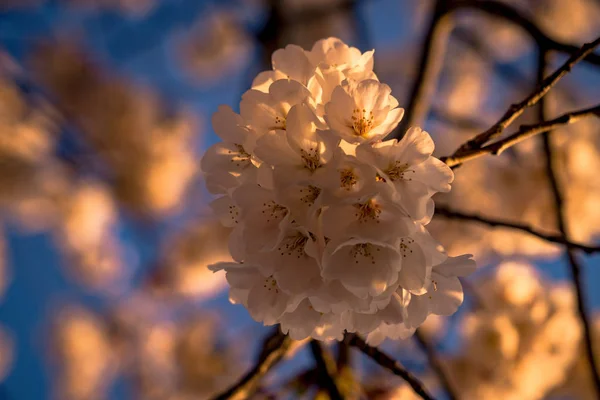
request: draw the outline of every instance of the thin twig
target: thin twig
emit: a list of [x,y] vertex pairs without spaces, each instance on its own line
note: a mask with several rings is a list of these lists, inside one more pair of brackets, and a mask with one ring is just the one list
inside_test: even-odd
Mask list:
[[600,116],[600,104],[593,107],[564,114],[552,120],[541,122],[537,124],[525,125],[521,125],[518,131],[503,139],[483,147],[465,151],[456,156],[443,157],[440,159],[450,167],[455,167],[463,163],[487,154],[499,155],[507,149],[533,136],[573,123],[590,116]]
[[433,13],[429,27],[425,37],[419,63],[417,67],[417,76],[413,84],[408,100],[408,104],[405,110],[405,115],[402,121],[395,130],[391,133],[390,137],[401,138],[408,127],[421,124],[428,112],[433,94],[436,87],[439,75],[442,69],[446,48],[454,23],[452,15],[447,12],[446,5],[447,2],[443,0],[437,0],[435,4]]
[[[584,341],[587,358],[594,385],[597,398],[600,398],[600,377],[594,356],[593,342],[592,339],[593,335],[588,311],[586,301],[585,283],[583,275],[583,268],[572,248],[566,248],[565,255],[569,264],[576,292],[578,314],[582,324],[584,332]],[[551,140],[551,132],[547,132],[542,136],[544,150],[546,157],[546,169],[553,195],[556,208],[556,212],[559,229],[565,240],[568,240],[569,236],[566,213],[564,207],[564,201],[559,184],[554,163],[554,158]],[[548,55],[544,48],[540,48],[539,52],[538,69],[538,82],[542,81],[546,67]],[[539,106],[538,111],[539,120],[543,122],[546,117],[546,106],[545,99],[541,100]]]
[[292,341],[288,336],[283,334],[278,329],[275,333],[266,338],[264,342],[263,347],[256,363],[241,379],[224,392],[212,398],[215,400],[234,399],[239,400],[248,398],[257,390],[262,379],[276,364],[280,362],[290,347]]
[[446,372],[442,363],[438,357],[434,348],[429,342],[421,330],[417,329],[414,336],[417,343],[426,355],[429,363],[436,375],[441,385],[447,394],[449,400],[455,400],[459,398]]
[[426,400],[434,400],[434,398],[425,387],[423,383],[410,372],[404,368],[401,364],[377,348],[369,345],[361,338],[357,335],[353,334],[346,334],[350,336],[349,342],[350,346],[356,347],[378,364],[406,381],[420,397]]
[[[453,1],[448,1],[448,12],[460,9],[471,9],[486,13],[494,17],[502,18],[519,26],[541,47],[554,51],[561,52],[567,54],[572,54],[579,49],[579,46],[559,42],[551,38],[542,31],[535,22],[527,18],[515,8],[503,2],[490,0],[483,1],[475,0],[457,0]],[[600,55],[589,52],[584,58],[585,61],[596,66],[600,66]]]
[[[564,76],[571,70],[574,65],[583,59],[586,55],[591,53],[600,43],[600,37],[592,42],[586,44],[569,58],[563,65],[547,78],[543,80],[536,90],[520,103],[516,103],[510,106],[508,110],[497,123],[487,130],[477,135],[473,138],[459,147],[457,151],[447,159],[463,157],[462,156],[482,147],[484,144],[502,134],[505,129],[528,108],[534,105]],[[460,165],[456,163],[454,166]]]
[[[317,380],[323,388],[327,391],[328,395],[331,400],[342,400],[343,398],[339,390],[335,381],[334,376],[336,374],[334,362],[332,358],[326,356],[325,351],[319,342],[315,340],[310,340],[310,348],[314,358],[318,375]],[[330,358],[327,361],[326,358]]]
[[564,245],[575,250],[581,250],[588,254],[600,252],[600,247],[596,246],[591,246],[567,240],[561,235],[557,234],[544,233],[528,225],[522,223],[503,220],[471,213],[454,210],[442,205],[436,205],[436,209],[435,216],[450,219],[454,219],[478,223],[492,227],[499,227],[517,230],[530,234],[546,241]]

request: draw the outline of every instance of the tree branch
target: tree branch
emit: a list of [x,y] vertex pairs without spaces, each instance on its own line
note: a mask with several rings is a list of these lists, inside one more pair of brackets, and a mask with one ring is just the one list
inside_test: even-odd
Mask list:
[[502,140],[496,142],[483,147],[470,150],[466,150],[457,156],[442,157],[441,160],[446,163],[449,167],[455,167],[463,163],[487,154],[499,155],[507,149],[533,136],[573,123],[590,116],[600,116],[600,104],[593,107],[564,114],[552,120],[541,122],[537,124],[525,125],[521,125],[518,131]]
[[261,380],[274,366],[280,362],[289,349],[292,341],[288,336],[281,333],[278,328],[274,333],[265,339],[261,352],[255,365],[236,383],[224,392],[213,398],[213,400],[220,400],[231,399],[239,400],[249,398],[258,388]]
[[343,398],[338,388],[334,378],[335,372],[335,367],[333,359],[331,357],[327,357],[324,350],[319,342],[315,340],[310,340],[310,348],[316,363],[316,370],[318,375],[317,380],[323,388],[327,391],[328,395],[331,400],[342,400]]
[[378,364],[406,381],[420,397],[426,400],[434,400],[434,398],[427,390],[421,381],[399,363],[383,352],[375,347],[370,346],[361,338],[357,335],[353,334],[346,334],[350,336],[348,342],[350,346],[356,347]]
[[[585,282],[583,276],[583,268],[572,248],[567,248],[565,254],[569,264],[575,288],[577,300],[577,308],[584,332],[584,343],[593,383],[595,388],[596,396],[600,399],[600,376],[598,372],[598,367],[595,361],[592,337],[593,335],[586,302]],[[559,229],[565,240],[568,240],[569,235],[567,221],[567,217],[565,213],[563,196],[560,189],[558,180],[551,141],[551,132],[546,132],[543,136],[543,144],[546,162],[546,169],[553,195],[556,208],[556,212]],[[538,71],[538,82],[543,81],[544,73],[546,68],[548,53],[542,46],[539,50]],[[545,99],[542,99],[539,104],[538,113],[539,120],[543,122],[546,116],[546,108]],[[596,42],[600,42],[599,38]]]
[[420,329],[417,329],[414,336],[417,343],[426,355],[430,365],[436,374],[441,385],[447,393],[449,400],[457,400],[459,397],[452,385],[444,369],[444,367],[437,355],[434,349]]
[[[600,43],[600,37],[592,42],[586,44],[569,58],[563,65],[547,78],[543,80],[536,90],[520,103],[516,103],[510,106],[508,110],[500,119],[500,120],[489,129],[477,135],[473,138],[459,147],[459,149],[445,159],[459,159],[475,150],[479,149],[487,142],[502,134],[505,129],[528,108],[534,105],[564,76],[571,70],[573,66],[584,58],[594,50]],[[455,167],[461,164],[455,163]]]
[[442,205],[436,205],[435,216],[450,219],[454,219],[478,223],[492,227],[499,227],[517,230],[530,234],[546,241],[564,245],[575,250],[581,250],[588,254],[600,252],[600,247],[596,246],[591,246],[566,240],[562,235],[545,233],[525,224],[498,219],[454,210]]
[[442,68],[447,44],[452,30],[454,26],[454,21],[451,14],[447,13],[447,2],[443,0],[437,0],[435,4],[431,21],[423,43],[419,64],[417,68],[417,76],[413,84],[403,120],[389,136],[400,139],[406,130],[411,126],[421,124],[428,112],[433,94]]

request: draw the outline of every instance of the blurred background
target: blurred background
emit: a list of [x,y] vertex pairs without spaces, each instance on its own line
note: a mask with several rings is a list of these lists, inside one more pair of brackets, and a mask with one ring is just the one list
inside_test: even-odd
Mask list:
[[[217,140],[209,119],[221,103],[239,110],[240,97],[257,73],[270,67],[270,54],[290,42],[309,49],[316,40],[334,35],[363,51],[375,49],[375,69],[381,81],[390,85],[401,106],[409,104],[425,38],[437,4],[431,0],[0,0],[0,400],[205,399],[226,388],[250,367],[269,328],[254,322],[243,307],[229,304],[224,275],[206,270],[209,264],[227,259],[227,230],[212,218],[198,163],[204,150]],[[466,303],[452,318],[430,318],[421,330],[438,354],[455,390],[465,399],[596,399],[582,343],[582,331],[564,248],[519,231],[444,216],[434,218],[430,231],[452,254],[473,253],[480,268],[476,274],[465,281]],[[437,157],[449,155],[464,141],[494,124],[511,103],[523,99],[536,85],[537,46],[531,26],[557,43],[578,47],[600,35],[600,3],[596,0],[508,0],[468,2],[441,23],[440,44],[432,49],[442,70],[434,82],[430,108],[418,120],[435,139]],[[540,139],[535,137],[497,157],[484,157],[457,169],[452,193],[435,199],[440,207],[529,225],[545,233],[559,232]],[[600,231],[600,123],[596,117],[554,132],[555,154],[571,239],[593,246]],[[314,362],[307,347],[297,346],[297,350],[265,379],[256,398],[328,398],[315,386]],[[583,61],[549,94],[546,106],[549,118],[600,102],[600,65]],[[348,360],[354,371],[344,378],[349,398],[398,399],[417,398],[403,382],[356,353]],[[416,373],[441,399],[445,396],[422,350],[413,340],[385,343],[382,347]],[[600,361],[600,313],[600,258],[591,254],[581,258],[597,356]],[[529,24],[526,31],[505,16],[507,8]],[[564,62],[566,54],[553,51],[549,70]],[[497,11],[483,11],[469,3],[501,4]],[[524,115],[524,123],[536,122],[536,112]]]

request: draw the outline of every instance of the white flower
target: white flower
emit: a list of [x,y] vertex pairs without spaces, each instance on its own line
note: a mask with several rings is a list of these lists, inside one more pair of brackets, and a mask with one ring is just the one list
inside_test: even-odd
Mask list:
[[216,133],[224,141],[215,144],[208,149],[202,159],[201,166],[206,175],[207,188],[214,194],[224,193],[229,189],[238,185],[245,180],[251,180],[256,171],[256,167],[253,162],[251,154],[256,137],[253,131],[244,126],[244,120],[228,106],[220,106],[218,110],[212,117],[212,124]]
[[333,157],[333,150],[338,144],[339,140],[327,135],[328,132],[320,132],[316,129],[320,124],[319,120],[307,104],[303,103],[292,106],[287,115],[285,130],[281,129],[273,130],[263,135],[257,143],[256,154],[262,161],[274,167],[274,179],[280,184],[284,185],[288,182],[303,181],[310,182],[314,174],[322,173],[324,165]]
[[273,130],[285,130],[286,126],[287,114],[292,106],[309,101],[311,94],[302,84],[296,81],[283,79],[277,81],[270,85],[268,93],[263,92],[253,89],[249,90],[242,96],[242,100],[240,104],[240,113],[243,119],[261,136],[266,133]]
[[471,271],[475,264],[467,258],[448,259],[444,250],[429,234],[426,228],[434,212],[433,193],[449,190],[453,175],[449,168],[431,156],[434,146],[429,134],[413,127],[401,141],[380,142],[398,124],[403,112],[387,85],[379,83],[373,71],[373,52],[362,53],[337,39],[329,38],[317,43],[310,52],[292,45],[273,54],[273,70],[261,73],[253,82],[253,88],[242,96],[239,116],[228,108],[220,108],[212,123],[224,142],[210,147],[202,162],[209,190],[222,196],[210,203],[222,224],[233,229],[229,239],[229,250],[236,263],[217,263],[212,270],[225,270],[230,289],[230,300],[245,306],[254,319],[268,325],[279,323],[282,330],[293,338],[342,339],[344,330],[367,335],[369,341],[408,337],[431,313],[447,315],[455,311],[463,298],[458,277]]
[[417,220],[425,218],[430,210],[432,210],[430,197],[437,192],[448,192],[453,178],[453,172],[446,164],[431,156],[434,149],[434,144],[429,134],[419,128],[414,127],[409,129],[405,136],[399,141],[391,140],[370,145],[366,144],[358,146],[356,150],[357,157],[364,162],[377,167],[380,183],[389,185],[393,190],[394,194],[412,217]]
[[323,269],[322,274],[325,279],[338,279],[346,289],[359,297],[364,298],[369,295],[376,296],[380,294],[397,281],[400,264],[400,255],[395,247],[387,243],[368,241],[361,239],[351,239],[340,243],[331,241],[327,246],[323,259]]
[[330,102],[325,105],[325,118],[331,129],[343,139],[351,143],[371,142],[382,139],[394,129],[401,119],[405,110],[397,108],[398,104],[397,100],[391,96],[391,90],[389,86],[372,79],[360,81],[345,81],[342,85],[335,88],[332,94]]
[[288,307],[296,308],[292,298],[279,287],[277,282],[273,275],[268,275],[261,270],[261,268],[239,263],[219,263],[210,267],[212,271],[226,270],[226,278],[230,286],[230,298],[232,302],[243,304],[248,310],[254,319],[262,322],[266,325],[271,325],[275,323]]
[[263,188],[256,184],[247,184],[239,187],[233,193],[233,199],[240,209],[241,218],[243,219],[243,240],[248,250],[253,252],[260,251],[267,251],[272,250],[277,247],[290,223],[290,214],[288,209],[284,206],[276,202],[273,192]]

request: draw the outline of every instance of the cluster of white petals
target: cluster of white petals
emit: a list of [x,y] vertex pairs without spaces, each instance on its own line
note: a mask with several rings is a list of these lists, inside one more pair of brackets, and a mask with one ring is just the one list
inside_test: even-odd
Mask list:
[[464,347],[458,356],[449,361],[449,371],[454,385],[464,399],[508,399],[531,400],[544,398],[554,389],[565,382],[577,357],[582,333],[576,312],[575,296],[571,287],[550,285],[538,276],[533,266],[524,263],[506,262],[497,267],[492,275],[477,284],[479,304],[475,311],[467,315],[463,323],[463,333]]
[[388,86],[379,82],[373,70],[373,51],[363,53],[333,37],[317,42],[309,52],[292,44],[272,55],[273,70],[260,73],[254,81],[252,88],[242,96],[239,115],[225,105],[213,116],[213,126],[222,141],[208,149],[201,162],[209,191],[220,196],[210,204],[225,226],[233,228],[229,242],[231,255],[235,262],[216,264],[213,270],[226,270],[231,302],[243,304],[254,319],[268,325],[277,324],[293,338],[341,338],[345,330],[367,335],[372,344],[387,338],[408,337],[430,314],[447,315],[454,313],[464,298],[458,277],[467,275],[476,268],[471,256],[449,257],[425,229],[434,212],[433,193],[450,191],[453,173],[445,164],[431,156],[435,146],[429,134],[417,127],[410,128],[401,140],[382,141],[398,124],[404,113]]

